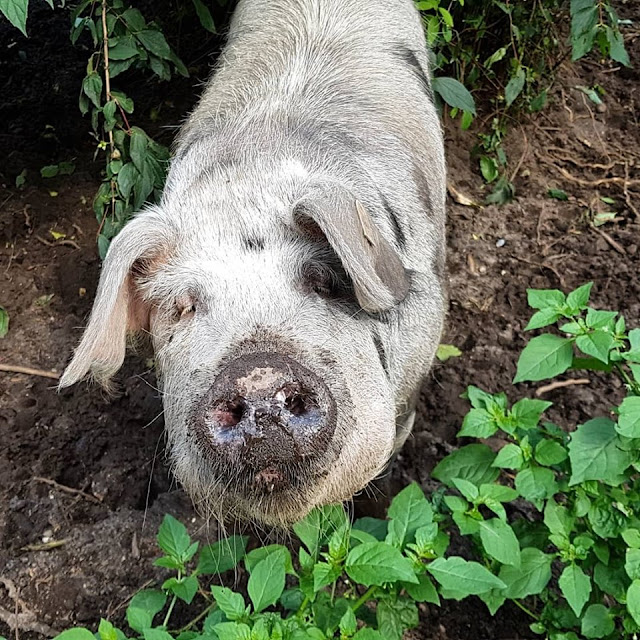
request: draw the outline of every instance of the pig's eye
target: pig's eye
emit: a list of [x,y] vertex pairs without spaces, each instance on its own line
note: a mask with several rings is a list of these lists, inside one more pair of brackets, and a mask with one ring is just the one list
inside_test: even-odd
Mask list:
[[196,312],[196,303],[194,299],[189,296],[185,296],[180,298],[176,302],[176,321],[188,320],[194,316]]
[[349,287],[348,279],[345,274],[339,273],[326,264],[319,262],[317,263],[313,262],[305,265],[302,274],[302,279],[303,289],[308,292],[312,292],[325,298],[344,298],[348,297]]

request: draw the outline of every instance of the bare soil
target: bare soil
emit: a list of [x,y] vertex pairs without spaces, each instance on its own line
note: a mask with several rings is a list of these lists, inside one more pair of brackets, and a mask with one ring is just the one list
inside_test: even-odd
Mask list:
[[[392,475],[397,488],[415,479],[430,492],[435,486],[429,475],[436,463],[459,443],[455,436],[468,405],[459,396],[470,383],[494,392],[508,388],[513,397],[534,393],[538,385],[510,386],[518,355],[527,340],[523,330],[528,318],[526,288],[570,288],[594,280],[593,302],[600,307],[622,310],[630,326],[640,326],[640,132],[637,104],[640,99],[639,70],[615,69],[590,60],[575,66],[563,65],[551,95],[551,104],[544,112],[514,127],[506,144],[518,196],[507,206],[467,207],[449,199],[450,310],[443,342],[459,346],[463,356],[435,365],[422,391],[420,416],[415,432],[399,456]],[[38,638],[74,624],[95,627],[101,616],[120,622],[128,599],[138,590],[166,575],[150,563],[157,553],[154,536],[164,512],[184,520],[201,539],[216,539],[171,477],[165,463],[162,410],[152,370],[144,355],[131,355],[119,375],[120,393],[113,399],[83,384],[57,394],[53,378],[0,371],[0,636],[14,633],[7,622],[18,613],[20,638]],[[41,147],[40,130],[30,131],[19,100],[5,97],[1,109],[16,120],[10,135],[0,130],[2,145],[17,151],[0,168],[3,183],[0,193],[0,302],[12,317],[9,333],[0,343],[0,364],[32,367],[48,372],[61,373],[79,339],[94,296],[99,270],[95,241],[97,225],[90,206],[97,184],[87,153],[90,144],[76,136],[73,146]],[[524,613],[505,605],[493,619],[478,599],[422,608],[422,626],[411,636],[426,640],[510,640],[533,637]],[[544,395],[555,403],[551,417],[567,428],[594,416],[607,414],[619,390],[613,381],[590,372],[588,384],[559,389]],[[474,132],[461,132],[456,122],[445,121],[450,185],[460,194],[480,203],[487,194],[470,151],[475,143]],[[81,158],[74,176],[44,181],[36,178],[42,158],[68,159],[71,152]],[[576,86],[598,84],[605,88],[604,107],[596,108]],[[616,210],[617,220],[596,230],[589,225],[589,211]],[[23,190],[14,189],[14,175],[26,166],[30,176]],[[564,189],[570,196],[566,203],[548,198],[548,188]],[[640,60],[640,37],[627,41],[632,60]],[[167,108],[165,126],[179,123],[179,110]],[[614,198],[614,206],[601,202],[602,196]],[[25,86],[25,78],[15,78],[16,86]],[[181,95],[174,104],[193,101]],[[56,241],[51,231],[65,235]],[[74,99],[63,108],[75,109]],[[54,540],[59,546],[41,548]]]

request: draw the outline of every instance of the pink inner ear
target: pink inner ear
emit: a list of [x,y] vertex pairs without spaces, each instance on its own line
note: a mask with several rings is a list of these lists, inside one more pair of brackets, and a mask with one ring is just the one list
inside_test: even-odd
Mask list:
[[143,299],[141,292],[135,282],[135,278],[130,275],[127,279],[127,324],[127,332],[135,333],[141,331],[150,331],[150,315],[151,305]]

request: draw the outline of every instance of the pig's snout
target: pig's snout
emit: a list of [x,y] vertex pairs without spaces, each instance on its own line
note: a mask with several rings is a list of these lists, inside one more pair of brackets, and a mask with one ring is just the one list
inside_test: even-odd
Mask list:
[[230,362],[216,378],[197,408],[194,423],[197,438],[204,453],[214,463],[220,463],[219,467],[223,475],[233,472],[242,475],[253,488],[270,492],[294,484],[296,472],[302,467],[307,467],[325,454],[334,433],[336,418],[336,403],[322,379],[292,358],[274,353],[260,353],[241,356]]

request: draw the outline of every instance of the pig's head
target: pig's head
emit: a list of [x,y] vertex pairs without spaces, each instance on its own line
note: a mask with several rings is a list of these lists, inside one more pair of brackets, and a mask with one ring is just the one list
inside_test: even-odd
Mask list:
[[219,518],[233,515],[272,524],[287,524],[305,515],[313,506],[351,498],[384,468],[393,449],[395,434],[395,409],[392,388],[381,361],[378,324],[406,296],[410,282],[397,253],[381,234],[364,206],[344,188],[333,185],[310,185],[289,204],[272,200],[268,213],[246,202],[234,204],[233,191],[213,197],[199,193],[197,203],[180,201],[180,209],[198,212],[182,216],[176,205],[165,202],[138,215],[113,242],[104,263],[94,307],[80,346],[61,380],[61,386],[71,385],[89,372],[105,384],[123,363],[128,333],[147,333],[153,344],[164,406],[170,458],[176,475],[202,509]]

